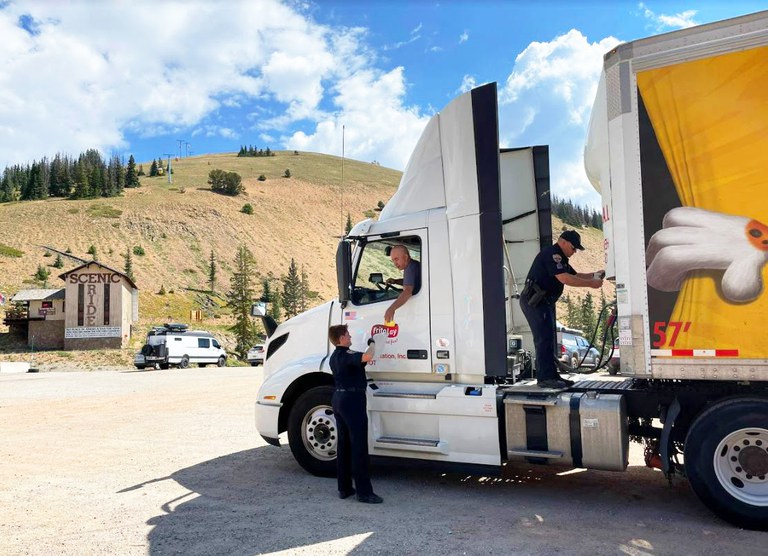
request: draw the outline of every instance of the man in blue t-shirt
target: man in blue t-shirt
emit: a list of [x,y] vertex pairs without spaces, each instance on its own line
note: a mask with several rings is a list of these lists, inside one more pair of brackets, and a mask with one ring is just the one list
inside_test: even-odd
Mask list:
[[536,353],[537,381],[538,385],[545,388],[564,388],[574,383],[559,377],[555,363],[556,331],[555,305],[565,286],[599,288],[603,285],[604,272],[577,273],[568,260],[579,250],[583,250],[579,234],[573,230],[567,230],[562,233],[555,244],[545,248],[536,256],[528,273],[525,288],[520,296],[520,306],[530,326],[534,339]]
[[393,246],[390,252],[390,257],[393,263],[398,269],[403,271],[403,279],[398,279],[388,278],[385,283],[402,285],[403,289],[401,293],[387,309],[384,317],[385,323],[392,322],[394,318],[395,311],[409,300],[413,295],[417,294],[421,286],[421,271],[420,262],[411,258],[408,249],[402,244]]

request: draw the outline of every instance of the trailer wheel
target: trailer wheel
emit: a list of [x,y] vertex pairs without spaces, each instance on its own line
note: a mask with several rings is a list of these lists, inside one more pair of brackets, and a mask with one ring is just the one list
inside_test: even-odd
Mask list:
[[768,399],[754,398],[730,399],[709,408],[696,419],[688,432],[685,443],[685,469],[692,488],[703,502],[719,517],[740,527],[768,531]]
[[184,355],[178,364],[178,368],[183,369],[187,368],[189,365],[189,357],[186,355]]
[[299,397],[290,412],[288,423],[288,437],[291,450],[296,460],[305,470],[314,475],[326,477],[332,477],[336,475],[336,458],[337,438],[336,423],[331,403],[333,387],[327,386],[320,386],[311,389]]

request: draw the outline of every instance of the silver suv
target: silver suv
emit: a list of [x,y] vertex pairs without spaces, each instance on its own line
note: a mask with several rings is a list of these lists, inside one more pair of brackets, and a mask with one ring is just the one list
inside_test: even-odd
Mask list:
[[600,353],[595,347],[589,347],[589,341],[579,334],[571,331],[562,330],[557,332],[558,343],[557,350],[557,358],[567,366],[573,369],[577,368],[581,362],[582,367],[595,367],[600,359]]

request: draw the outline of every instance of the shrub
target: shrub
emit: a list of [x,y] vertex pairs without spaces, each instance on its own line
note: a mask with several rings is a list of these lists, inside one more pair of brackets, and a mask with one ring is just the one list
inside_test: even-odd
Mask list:
[[13,257],[17,258],[22,257],[24,251],[22,251],[0,243],[0,255],[8,257]]
[[209,181],[212,191],[233,196],[240,194],[244,191],[244,187],[242,184],[242,179],[240,175],[234,172],[226,172],[220,169],[214,169],[209,174]]
[[253,207],[250,203],[246,203],[241,209],[241,212],[245,214],[252,215],[254,211]]
[[283,177],[288,178],[292,177],[291,176],[291,173],[289,169],[286,169],[284,173]]
[[42,256],[47,257],[51,257],[52,255],[49,251],[45,251],[44,255]]
[[145,251],[143,247],[139,246],[134,246],[132,250],[133,254],[139,256],[143,256],[145,255]]
[[42,265],[38,265],[37,271],[34,276],[37,281],[43,282],[47,281],[50,275],[50,271]]
[[165,295],[166,293],[166,289],[165,291],[164,285],[161,285],[161,287],[159,291],[158,292],[159,295]]
[[258,181],[266,181],[266,176],[263,174],[262,174],[258,177]]
[[97,255],[97,251],[95,245],[91,244],[89,248],[88,247],[87,253],[93,256],[94,258],[95,259]]

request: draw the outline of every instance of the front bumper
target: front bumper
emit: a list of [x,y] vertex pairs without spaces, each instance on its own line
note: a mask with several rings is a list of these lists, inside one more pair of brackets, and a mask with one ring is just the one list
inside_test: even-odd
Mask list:
[[279,425],[279,416],[282,403],[265,404],[257,401],[255,404],[255,416],[257,432],[270,444],[279,446],[279,442],[278,438],[280,433],[278,429]]

